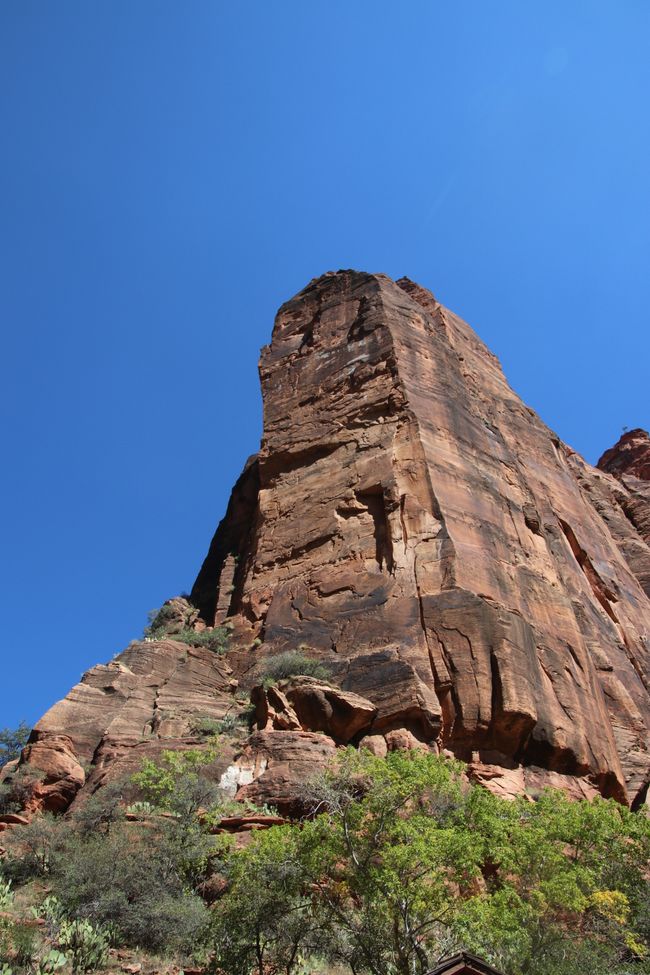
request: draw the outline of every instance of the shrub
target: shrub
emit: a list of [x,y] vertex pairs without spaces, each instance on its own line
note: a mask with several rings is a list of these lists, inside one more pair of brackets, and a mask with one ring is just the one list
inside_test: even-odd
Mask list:
[[300,650],[291,650],[267,658],[260,664],[260,672],[263,682],[266,686],[284,679],[296,676],[307,676],[325,680],[331,675],[331,670],[326,664],[307,656]]
[[222,727],[222,722],[218,719],[212,717],[208,715],[200,714],[192,718],[190,724],[190,730],[192,734],[203,739],[209,738],[221,733]]
[[215,628],[198,631],[188,628],[184,628],[179,631],[170,634],[168,638],[193,646],[197,646],[204,647],[218,654],[224,653],[228,647],[229,630],[224,627],[213,627]]
[[81,841],[74,838],[51,881],[66,917],[89,920],[93,926],[111,926],[122,943],[155,951],[189,950],[199,937],[207,919],[207,908],[190,887],[192,870],[203,875],[207,840],[196,835],[194,848],[187,842],[179,842],[179,834],[173,823],[157,828],[119,823],[108,835],[90,836]]
[[119,779],[100,788],[81,805],[75,808],[72,818],[74,828],[83,836],[99,832],[108,833],[114,824],[123,818],[124,812],[124,804],[135,790],[133,785],[127,779]]
[[188,604],[185,611],[178,605],[178,601],[171,601],[158,610],[152,610],[148,615],[149,623],[144,632],[145,639],[152,640],[171,639],[188,645],[205,647],[217,653],[226,652],[229,632],[226,627],[207,628],[199,631],[194,629],[193,625],[198,618],[198,610]]
[[14,925],[11,933],[13,954],[13,959],[17,967],[21,970],[30,965],[37,950],[37,941],[36,932],[30,924],[17,921]]
[[[157,609],[150,610],[147,615],[148,623],[144,630],[144,637],[148,639],[160,639],[164,637],[169,630],[180,623],[178,607],[170,601]],[[181,622],[186,625],[189,621],[186,617]]]
[[21,883],[36,877],[49,876],[54,870],[57,859],[66,847],[67,830],[64,823],[49,813],[43,813],[34,817],[30,823],[12,829],[3,834],[3,843],[6,847],[8,855],[3,862],[2,869],[5,876]]
[[145,759],[140,770],[132,776],[132,781],[139,791],[143,799],[157,809],[172,813],[186,821],[191,820],[201,808],[207,809],[221,797],[221,792],[217,784],[205,776],[202,768],[215,760],[217,753],[216,748],[212,747],[205,750],[192,749],[182,752],[164,751],[158,764],[150,759]]
[[30,765],[21,765],[0,784],[0,814],[20,812],[34,792],[35,787],[44,777],[44,773]]

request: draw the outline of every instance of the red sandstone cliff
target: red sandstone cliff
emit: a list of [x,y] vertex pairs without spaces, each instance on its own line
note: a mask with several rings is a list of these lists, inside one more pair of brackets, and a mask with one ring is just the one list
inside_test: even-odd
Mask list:
[[345,270],[320,277],[280,309],[260,363],[265,427],[260,452],[244,468],[190,596],[208,627],[228,620],[233,636],[226,660],[171,640],[134,644],[107,667],[96,668],[39,722],[26,758],[42,767],[58,756],[42,788],[61,808],[74,796],[90,762],[90,786],[161,747],[186,747],[196,711],[220,716],[234,706],[233,689],[253,687],[261,658],[304,645],[333,668],[331,686],[302,680],[256,698],[258,728],[240,752],[227,753],[221,771],[238,794],[276,802],[289,813],[299,798],[301,781],[340,744],[350,740],[373,748],[418,747],[447,750],[470,763],[470,774],[503,792],[534,791],[550,783],[584,796],[598,791],[633,804],[644,800],[649,778],[650,443],[644,431],[631,431],[593,469],[558,439],[508,386],[498,362],[467,325],[412,281]]

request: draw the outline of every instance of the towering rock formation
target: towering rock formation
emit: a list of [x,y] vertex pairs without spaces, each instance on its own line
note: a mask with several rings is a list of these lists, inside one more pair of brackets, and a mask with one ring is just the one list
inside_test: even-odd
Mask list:
[[[649,778],[650,497],[648,435],[634,430],[593,469],[563,444],[508,386],[498,362],[467,325],[410,280],[344,270],[319,277],[281,308],[260,364],[265,426],[260,453],[247,462],[190,596],[206,626],[227,623],[233,631],[227,660],[217,661],[172,641],[134,645],[107,668],[97,668],[38,724],[32,751],[58,736],[77,760],[108,764],[112,754],[158,747],[161,739],[185,745],[194,696],[203,692],[207,709],[221,715],[231,706],[233,686],[252,688],[262,659],[285,650],[306,647],[332,669],[332,687],[302,681],[258,702],[259,727],[226,773],[248,795],[279,801],[288,811],[305,773],[347,739],[373,748],[422,747],[450,752],[469,763],[470,774],[499,791],[535,791],[545,785],[559,785],[580,796],[599,792],[633,804],[644,800]],[[174,720],[165,717],[162,703],[173,686]]]

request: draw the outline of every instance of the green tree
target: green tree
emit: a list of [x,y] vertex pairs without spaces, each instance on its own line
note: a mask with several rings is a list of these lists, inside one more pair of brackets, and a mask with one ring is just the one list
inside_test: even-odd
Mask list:
[[0,767],[7,763],[20,757],[20,753],[27,743],[31,730],[25,722],[21,722],[15,729],[8,728],[0,729]]
[[648,866],[650,855],[650,827],[645,816],[631,813],[613,801],[571,802],[561,793],[545,793],[538,802],[502,800],[463,780],[461,765],[427,754],[396,752],[383,759],[349,749],[310,787],[315,815],[299,829],[282,827],[255,838],[245,851],[232,853],[228,871],[230,884],[221,901],[214,941],[224,969],[239,975],[251,970],[291,972],[305,955],[318,954],[355,972],[377,975],[421,975],[460,946],[475,950],[509,975],[575,975],[591,968],[621,975],[650,972],[648,946]]
[[313,947],[318,920],[312,910],[301,851],[299,830],[289,826],[266,831],[258,836],[251,846],[232,856],[228,872],[229,888],[214,914],[212,936],[216,949],[215,965],[218,969],[233,975],[248,975],[252,972],[262,975],[282,971],[290,973],[301,959],[304,950]]
[[133,775],[131,781],[139,791],[143,799],[159,809],[174,814],[190,822],[201,809],[207,810],[223,797],[218,785],[205,775],[205,767],[217,758],[219,750],[216,743],[207,748],[203,749],[189,749],[185,751],[164,751],[158,763],[146,758],[143,762],[140,771]]

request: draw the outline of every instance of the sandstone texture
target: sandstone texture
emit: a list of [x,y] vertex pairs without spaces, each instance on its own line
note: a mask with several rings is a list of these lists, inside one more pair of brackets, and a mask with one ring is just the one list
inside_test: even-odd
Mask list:
[[339,687],[367,699],[377,708],[372,734],[407,730],[414,740],[447,750],[476,765],[539,770],[553,784],[585,779],[593,789],[629,802],[640,801],[648,783],[648,640],[650,604],[635,566],[648,554],[647,541],[621,502],[621,482],[587,466],[509,388],[498,362],[466,324],[410,280],[347,271],[321,276],[279,310],[270,346],[263,349],[260,368],[264,404],[264,431],[260,454],[248,463],[190,596],[207,624],[234,619],[236,633],[263,641],[254,654],[264,656],[302,645],[332,665]]
[[[218,772],[229,793],[293,817],[305,813],[304,782],[334,756],[337,747],[351,743],[382,755],[395,748],[423,748],[455,755],[468,763],[468,775],[505,796],[557,786],[576,796],[603,794],[633,805],[644,801],[649,780],[650,442],[644,431],[630,431],[593,469],[560,440],[509,387],[497,360],[465,323],[412,281],[345,270],[318,278],[281,308],[259,366],[265,411],[261,450],[246,463],[187,603],[173,601],[180,625],[199,630],[228,623],[232,637],[226,657],[170,639],[135,642],[110,664],[93,668],[38,724],[22,760],[44,771],[42,804],[57,809],[164,747],[190,747],[197,714],[219,719],[241,708],[242,691],[251,691],[255,729],[246,740],[226,753]],[[326,680],[297,676],[267,687],[260,680],[266,658],[296,649],[322,661],[332,676]]]
[[[597,465],[599,469],[613,475],[616,481],[610,488],[618,507],[636,530],[638,536],[620,538],[619,543],[630,566],[646,592],[650,597],[650,437],[647,431],[637,429],[624,433],[616,445],[603,455]],[[639,538],[644,544],[639,545]]]
[[21,762],[42,773],[27,807],[62,811],[68,807],[84,783],[92,791],[107,780],[136,771],[145,757],[157,757],[164,749],[187,748],[194,744],[193,727],[203,718],[221,719],[238,706],[231,693],[236,684],[227,661],[206,648],[189,646],[172,640],[134,642],[109,664],[93,666],[63,700],[54,705],[37,724],[23,753]]
[[260,686],[253,689],[251,698],[256,707],[255,720],[259,730],[270,728],[277,730],[306,730],[323,732],[340,744],[347,744],[362,732],[370,729],[377,713],[377,707],[368,700],[356,694],[331,686],[324,681],[309,677],[301,676],[282,681],[280,685],[266,689]]

